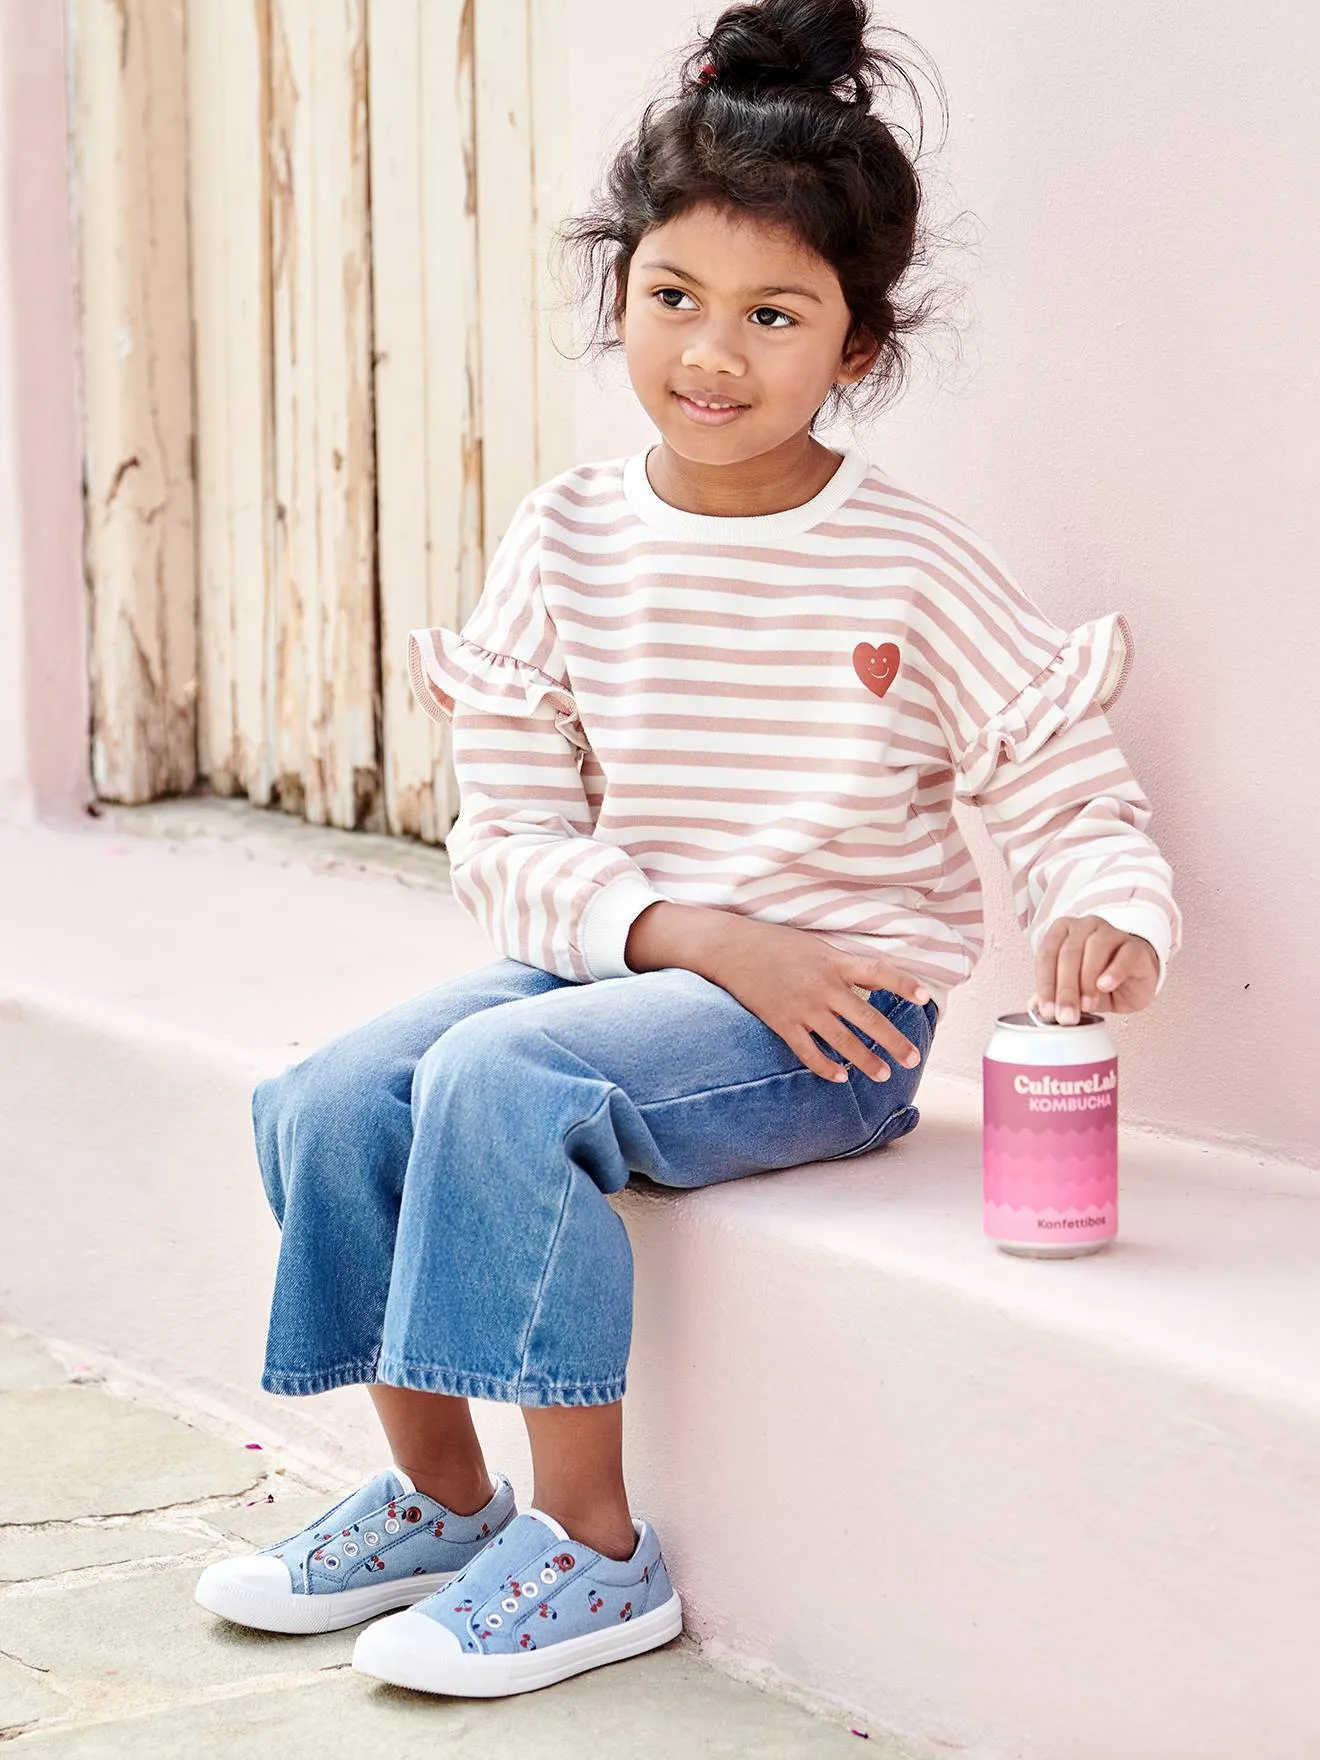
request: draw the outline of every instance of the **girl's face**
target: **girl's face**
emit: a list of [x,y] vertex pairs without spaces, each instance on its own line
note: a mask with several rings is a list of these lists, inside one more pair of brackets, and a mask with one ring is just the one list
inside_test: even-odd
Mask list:
[[672,450],[693,464],[728,465],[745,462],[809,435],[810,426],[834,384],[854,383],[873,365],[879,349],[868,337],[845,355],[845,344],[852,321],[834,268],[813,253],[791,232],[705,205],[643,235],[630,265],[621,328],[632,385],[648,414]]

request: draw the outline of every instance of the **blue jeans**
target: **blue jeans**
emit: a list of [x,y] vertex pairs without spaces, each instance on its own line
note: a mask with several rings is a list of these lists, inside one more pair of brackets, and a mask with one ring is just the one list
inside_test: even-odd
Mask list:
[[911,1132],[920,1118],[913,1103],[939,1016],[882,989],[869,998],[922,1051],[922,1064],[879,1083],[851,1068],[846,1085],[812,1074],[773,1032],[724,990],[687,970],[671,969],[580,985],[506,959],[449,983],[350,1032],[256,1090],[253,1113],[263,1182],[282,1234],[262,1387],[277,1394],[310,1395],[344,1384],[374,1382],[530,1406],[607,1404],[623,1397],[632,1323],[632,1257],[624,1225],[607,1199],[637,1173],[669,1187],[696,1187],[808,1162],[854,1157]]

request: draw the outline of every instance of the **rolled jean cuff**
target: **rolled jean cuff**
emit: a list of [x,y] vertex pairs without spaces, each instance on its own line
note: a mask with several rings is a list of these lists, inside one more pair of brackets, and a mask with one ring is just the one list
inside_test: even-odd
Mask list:
[[288,1371],[268,1367],[264,1369],[260,1383],[263,1390],[274,1395],[295,1397],[317,1395],[343,1386],[370,1384],[378,1379],[375,1359],[342,1364],[315,1371]]
[[626,1375],[595,1382],[568,1382],[523,1378],[514,1380],[427,1364],[410,1363],[387,1357],[382,1359],[372,1379],[384,1384],[468,1399],[476,1399],[534,1408],[553,1407],[582,1407],[615,1404],[625,1396]]

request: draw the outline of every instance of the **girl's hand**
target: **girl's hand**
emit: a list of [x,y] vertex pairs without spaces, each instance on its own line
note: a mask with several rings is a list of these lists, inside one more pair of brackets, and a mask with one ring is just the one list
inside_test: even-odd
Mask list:
[[787,1044],[808,1069],[831,1081],[847,1081],[847,1071],[828,1057],[812,1039],[813,1033],[872,1080],[888,1080],[892,1069],[850,1029],[857,1027],[903,1067],[916,1068],[921,1062],[920,1050],[858,992],[886,988],[921,1006],[930,998],[918,981],[882,959],[838,949],[811,932],[719,912],[716,924],[703,936],[692,968],[730,993]]
[[1062,1026],[1078,1024],[1079,1010],[1130,1013],[1144,1009],[1154,997],[1159,977],[1158,959],[1151,944],[1143,938],[1120,931],[1098,917],[1063,918],[1051,925],[1036,959],[1037,994],[1030,1005],[1047,1021],[1057,1019]]

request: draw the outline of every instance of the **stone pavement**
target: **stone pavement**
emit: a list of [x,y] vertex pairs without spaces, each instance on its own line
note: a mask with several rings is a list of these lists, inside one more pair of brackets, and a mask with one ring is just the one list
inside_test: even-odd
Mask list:
[[205,1562],[280,1539],[326,1507],[338,1489],[281,1451],[255,1446],[209,1419],[168,1409],[161,1398],[72,1360],[66,1365],[36,1340],[0,1328],[0,1739],[17,1760],[164,1759],[197,1752],[213,1760],[361,1760],[470,1755],[493,1760],[574,1754],[600,1760],[696,1760],[755,1755],[758,1760],[898,1759],[899,1751],[875,1735],[862,1741],[846,1727],[714,1670],[682,1639],[664,1650],[525,1697],[488,1703],[437,1700],[371,1683],[349,1667],[355,1630],[302,1639],[248,1632],[207,1615],[191,1598],[197,1571]]

